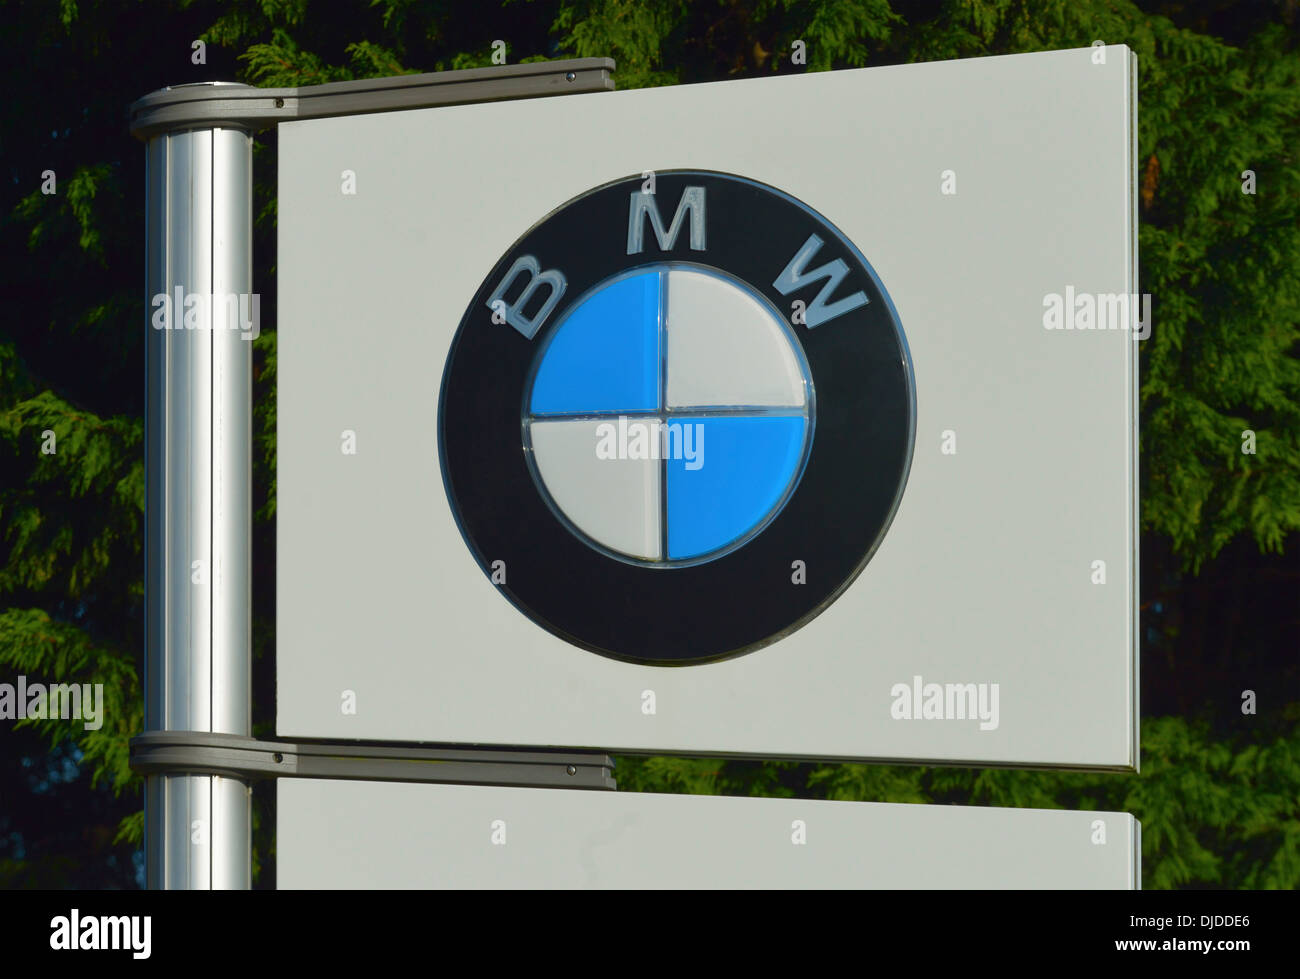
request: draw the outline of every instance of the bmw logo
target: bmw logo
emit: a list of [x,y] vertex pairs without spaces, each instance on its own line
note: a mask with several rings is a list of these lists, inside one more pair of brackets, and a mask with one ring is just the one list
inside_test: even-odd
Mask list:
[[754,651],[802,627],[845,591],[877,550],[899,503],[910,467],[915,425],[915,388],[904,333],[886,290],[858,248],[821,215],[783,191],[740,176],[704,171],[662,171],[605,184],[563,204],[526,232],[489,273],[460,322],[442,379],[438,444],[446,490],[464,539],[499,591],[535,622],[574,645],[620,660],[657,665],[701,664]]

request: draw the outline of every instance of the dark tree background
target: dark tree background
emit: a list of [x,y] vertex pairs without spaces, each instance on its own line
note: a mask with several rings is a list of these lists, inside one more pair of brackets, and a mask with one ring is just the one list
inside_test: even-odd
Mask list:
[[[1140,55],[1142,291],[1153,294],[1153,337],[1142,344],[1142,774],[1119,775],[668,758],[620,758],[621,789],[1124,810],[1142,819],[1145,887],[1298,887],[1300,880],[1300,367],[1296,357],[1300,316],[1300,4],[1295,0],[1140,2],[1125,0],[538,0],[380,0],[342,4],[284,0],[0,3],[1,131],[0,278],[0,683],[24,674],[35,680],[105,683],[107,722],[92,733],[76,722],[0,720],[0,885],[11,887],[132,887],[141,884],[141,782],[126,768],[127,739],[141,729],[144,295],[144,148],[127,134],[126,105],[163,85],[217,79],[284,85],[488,65],[494,40],[506,41],[509,62],[602,54],[616,58],[619,88],[1122,43]],[[264,297],[256,360],[255,729],[272,733],[274,702],[275,140],[273,131],[257,137],[255,289]],[[258,886],[274,886],[271,790],[255,794]],[[791,63],[793,41],[805,42],[808,65]],[[44,431],[56,432],[57,453],[41,453]],[[1241,193],[1244,170],[1256,174],[1257,193]],[[1256,453],[1242,452],[1244,430],[1256,432]],[[1257,696],[1256,713],[1243,713],[1244,690]],[[194,64],[193,42],[202,39],[206,63]]]

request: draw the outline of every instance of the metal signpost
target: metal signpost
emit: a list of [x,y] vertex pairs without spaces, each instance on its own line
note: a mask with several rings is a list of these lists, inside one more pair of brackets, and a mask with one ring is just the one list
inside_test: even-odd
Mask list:
[[145,786],[147,885],[154,888],[247,888],[250,884],[250,770],[216,756],[222,742],[203,735],[251,736],[251,382],[255,308],[252,296],[252,132],[290,119],[607,89],[612,63],[600,58],[553,65],[516,66],[323,85],[304,89],[262,89],[223,83],[180,86],[153,93],[131,106],[132,131],[147,142],[146,298],[150,317],[147,346],[146,661],[146,731],[193,735],[159,745],[146,738],[133,749],[137,767],[150,773]]
[[[251,655],[251,347],[235,330],[185,329],[185,315],[197,316],[193,295],[249,295],[252,291],[251,216],[251,138],[246,131],[224,128],[165,132],[151,138],[147,147],[147,293],[151,317],[156,313],[161,327],[147,330],[146,552],[146,729],[250,735],[252,730],[249,691]],[[150,888],[245,888],[249,886],[250,794],[240,779],[171,771],[146,780],[146,864]]]
[[149,296],[168,295],[180,322],[189,292],[238,297],[250,291],[249,131],[279,125],[277,740],[248,738],[249,332],[236,301],[209,301],[210,330],[150,329],[148,718],[132,759],[149,777],[147,827],[151,886],[247,887],[249,779],[279,777],[280,886],[884,886],[1131,887],[1139,883],[1138,826],[1128,815],[613,794],[608,751],[1129,770],[1137,768],[1137,437],[1136,58],[1123,46],[612,93],[612,61],[593,59],[278,90],[204,85],[156,92],[132,108],[150,160]]

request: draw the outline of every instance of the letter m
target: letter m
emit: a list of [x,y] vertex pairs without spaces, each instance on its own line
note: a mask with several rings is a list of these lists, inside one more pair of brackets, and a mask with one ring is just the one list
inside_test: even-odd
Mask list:
[[689,186],[684,189],[670,227],[665,231],[655,196],[637,191],[631,192],[627,244],[627,255],[640,253],[644,247],[644,218],[648,217],[661,251],[668,251],[673,247],[688,212],[690,216],[689,246],[692,250],[705,251],[705,188],[701,186]]
[[818,252],[823,242],[817,235],[812,234],[772,284],[783,296],[823,279],[827,280],[806,310],[805,321],[809,328],[814,328],[868,303],[868,298],[861,290],[827,305],[827,301],[848,275],[848,265],[841,259],[836,259],[810,271],[805,272],[804,267]]
[[977,701],[977,688],[974,683],[960,684],[950,684],[945,685],[946,705],[946,715],[949,719],[966,720],[978,718]]
[[1099,326],[1105,329],[1120,330],[1126,330],[1130,328],[1129,311],[1129,297],[1124,294],[1099,294],[1097,298]]
[[49,693],[49,718],[54,719],[81,719],[81,690],[79,684],[55,684],[50,686]]
[[107,915],[101,919],[103,926],[101,948],[108,949],[127,949],[131,946],[132,924],[132,919],[126,916],[113,917]]

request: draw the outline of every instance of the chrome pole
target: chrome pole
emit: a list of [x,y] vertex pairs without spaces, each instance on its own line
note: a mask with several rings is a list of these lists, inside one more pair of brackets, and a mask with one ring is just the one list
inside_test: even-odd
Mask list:
[[[146,610],[145,728],[150,731],[188,731],[251,735],[251,461],[252,319],[259,307],[252,301],[251,135],[242,129],[214,127],[155,133],[147,141],[147,254],[145,602]],[[163,889],[242,889],[251,884],[251,795],[246,781],[213,775],[148,775],[145,798],[146,885]],[[235,322],[226,319],[233,305]]]

